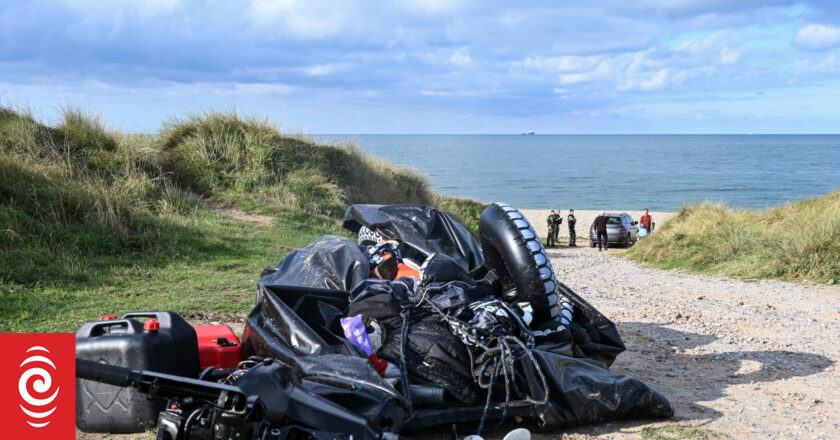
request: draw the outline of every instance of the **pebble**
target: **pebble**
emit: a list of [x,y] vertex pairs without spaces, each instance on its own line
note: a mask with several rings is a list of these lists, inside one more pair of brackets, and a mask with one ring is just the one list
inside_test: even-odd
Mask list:
[[[712,420],[709,429],[726,432],[736,438],[756,424],[769,437],[788,438],[793,420],[809,420],[812,425],[825,416],[833,422],[825,438],[840,438],[840,423],[836,422],[840,404],[836,399],[825,399],[825,390],[840,390],[840,321],[836,312],[840,309],[840,288],[764,280],[748,282],[711,275],[696,275],[670,270],[643,268],[617,255],[592,252],[588,249],[561,249],[548,251],[559,278],[618,326],[628,350],[618,358],[612,369],[620,373],[631,374],[655,386],[658,378],[669,377],[667,389],[661,389],[678,411],[700,402],[721,417]],[[737,418],[730,402],[737,402],[738,406],[760,407],[761,411],[746,411]],[[764,402],[776,402],[767,408]]]

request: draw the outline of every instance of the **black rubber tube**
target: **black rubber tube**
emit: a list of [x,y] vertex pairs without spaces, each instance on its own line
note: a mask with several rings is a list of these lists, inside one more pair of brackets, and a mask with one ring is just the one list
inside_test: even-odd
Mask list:
[[512,303],[528,302],[533,309],[534,319],[531,325],[533,329],[543,322],[549,320],[559,321],[563,326],[571,323],[573,306],[564,298],[560,298],[557,291],[557,284],[553,267],[537,234],[525,217],[514,207],[501,203],[492,203],[484,210],[479,222],[479,236],[487,270],[495,270],[502,282],[504,299]]
[[126,387],[132,385],[130,378],[133,372],[132,370],[127,368],[105,364],[89,360],[81,359],[76,359],[76,377],[93,381],[100,382],[120,387]]

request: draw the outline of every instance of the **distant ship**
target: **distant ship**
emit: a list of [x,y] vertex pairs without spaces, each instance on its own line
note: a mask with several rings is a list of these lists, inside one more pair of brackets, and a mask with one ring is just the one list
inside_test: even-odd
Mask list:
[[522,134],[524,135],[535,135],[535,134],[534,130],[529,130],[526,132]]

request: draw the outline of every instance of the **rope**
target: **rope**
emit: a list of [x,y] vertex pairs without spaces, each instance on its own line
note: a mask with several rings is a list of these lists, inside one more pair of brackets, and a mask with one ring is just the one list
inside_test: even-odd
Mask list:
[[408,323],[410,315],[410,308],[403,308],[401,312],[402,320],[402,324],[400,342],[400,370],[403,393],[406,400],[409,414],[412,410],[412,406],[407,367],[405,355],[405,350],[407,343]]
[[[449,326],[452,331],[466,346],[474,349],[468,351],[474,380],[479,387],[488,391],[478,429],[477,436],[483,432],[492,401],[493,389],[497,378],[501,374],[505,384],[505,399],[499,405],[503,410],[496,429],[502,425],[508,413],[508,408],[527,405],[540,406],[547,404],[549,400],[549,389],[547,380],[533,353],[534,340],[533,334],[519,318],[517,314],[501,301],[489,303],[505,310],[520,328],[523,339],[510,335],[487,335],[448,313],[445,313],[430,300],[433,293],[445,290],[449,283],[442,286],[421,288],[419,299],[404,306],[401,311],[402,323],[400,345],[400,366],[401,382],[409,413],[413,411],[410,393],[406,357],[406,351],[410,313],[410,309],[426,304]],[[516,361],[527,358],[533,366],[543,389],[542,400],[535,400],[529,394],[522,392],[516,381]],[[473,355],[474,350],[478,353],[477,357]]]
[[[533,337],[529,331],[525,331],[526,343],[516,337],[508,335],[498,336],[490,336],[483,338],[476,337],[470,332],[471,327],[448,314],[441,311],[424,293],[423,300],[446,322],[457,336],[468,346],[476,347],[483,351],[482,356],[486,359],[479,369],[478,373],[474,373],[474,377],[481,388],[486,388],[486,384],[482,383],[482,377],[489,363],[494,358],[488,357],[495,353],[501,351],[511,380],[519,394],[525,398],[518,401],[506,401],[505,406],[542,405],[547,404],[549,391],[547,381],[532,351]],[[540,380],[544,393],[544,397],[541,401],[537,401],[519,391],[519,387],[515,384],[514,375],[515,369],[513,363],[515,359],[515,355],[509,344],[514,344],[521,349],[533,365]],[[498,302],[504,307],[509,314],[516,316],[502,301]],[[473,367],[472,371],[477,371]]]
[[487,414],[488,413],[492,395],[493,387],[495,380],[498,375],[498,369],[500,364],[500,360],[496,360],[494,364],[494,370],[488,387],[488,391],[485,404],[480,421],[478,429],[476,435],[480,437],[483,429]]
[[[506,350],[502,350],[502,371],[505,382],[505,400],[502,406],[503,408],[502,414],[499,420],[493,430],[497,430],[502,426],[507,415],[511,395],[510,388],[510,383],[512,380],[513,368],[511,358],[511,356],[505,356]],[[503,342],[501,343],[505,344],[507,343]],[[506,344],[505,347],[507,349]]]
[[536,401],[527,396],[523,401],[532,405],[541,406],[547,404],[549,400],[549,389],[546,378],[541,369],[531,349],[527,347],[517,338],[504,335],[503,340],[515,343],[523,350],[536,370],[537,375],[540,379],[544,395],[542,401]]

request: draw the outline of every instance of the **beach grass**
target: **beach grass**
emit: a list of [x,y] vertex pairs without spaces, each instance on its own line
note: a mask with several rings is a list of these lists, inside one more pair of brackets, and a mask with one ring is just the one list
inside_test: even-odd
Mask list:
[[678,268],[692,271],[744,278],[768,278],[811,281],[819,283],[840,282],[840,188],[822,197],[812,198],[765,210],[733,209],[720,204],[706,203],[685,207],[648,238],[626,252],[629,258],[663,268]]
[[[168,120],[157,135],[132,135],[109,129],[101,117],[78,108],[64,108],[60,122],[51,126],[40,122],[26,109],[0,105],[0,331],[72,331],[83,321],[131,310],[166,309],[189,315],[246,313],[252,306],[257,277],[264,266],[276,264],[288,251],[306,245],[323,233],[344,234],[339,225],[346,207],[354,203],[418,203],[438,206],[468,226],[476,227],[483,203],[435,194],[420,173],[371,158],[351,144],[319,144],[301,135],[286,135],[265,120],[228,111],[211,111]],[[205,199],[249,213],[270,217],[273,222],[257,223],[225,214],[200,201]]]
[[732,438],[724,433],[707,430],[702,428],[688,427],[684,427],[676,425],[663,425],[665,426],[645,427],[640,431],[640,438],[644,440],[713,440]]

